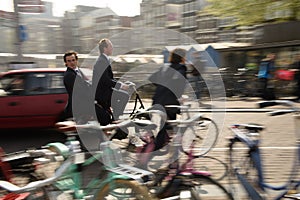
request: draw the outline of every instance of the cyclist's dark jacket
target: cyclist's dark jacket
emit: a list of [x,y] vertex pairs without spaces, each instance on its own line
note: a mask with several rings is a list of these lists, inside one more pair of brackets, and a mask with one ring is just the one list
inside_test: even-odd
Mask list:
[[[153,74],[149,79],[152,83],[156,85],[156,88],[155,93],[152,99],[153,101],[153,105],[155,104],[159,104],[163,106],[168,105],[178,105],[180,104],[178,100],[180,98],[184,91],[185,87],[187,83],[186,77],[186,73],[187,69],[185,65],[179,64],[172,64],[169,66],[164,66],[160,68],[160,70]],[[179,111],[177,110],[176,109],[175,113]]]

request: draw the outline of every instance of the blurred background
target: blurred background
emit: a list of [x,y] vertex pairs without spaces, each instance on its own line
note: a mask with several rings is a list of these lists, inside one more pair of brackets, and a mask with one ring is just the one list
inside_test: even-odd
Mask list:
[[[130,38],[114,37],[114,49],[123,49],[124,55],[118,55],[113,64],[114,71],[120,76],[131,68],[148,62],[160,64],[168,61],[168,53],[176,46],[180,45],[187,49],[190,55],[194,52],[204,52],[209,58],[201,58],[207,61],[211,60],[205,65],[227,70],[223,77],[225,81],[232,76],[241,68],[252,70],[251,75],[256,74],[259,63],[269,52],[274,52],[276,56],[276,68],[290,68],[300,50],[300,0],[294,0],[254,0],[250,1],[242,0],[233,3],[231,0],[139,0],[133,1],[126,7],[126,1],[100,1],[102,6],[92,6],[90,5],[101,5],[90,0],[78,2],[65,1],[65,5],[73,4],[72,8],[60,5],[54,0],[45,1],[39,0],[1,0],[0,13],[0,71],[6,71],[20,65],[10,64],[18,62],[32,62],[37,63],[36,67],[63,67],[62,56],[65,51],[72,49],[79,53],[80,63],[85,59],[91,58],[91,52],[96,46],[99,39],[106,37],[110,38],[131,30]],[[148,31],[143,31],[149,27],[164,30],[170,30],[180,34],[169,35],[169,31],[157,31],[155,35]],[[136,41],[146,48],[133,48],[138,45],[133,44],[129,45],[128,41]],[[127,9],[127,13],[118,11],[116,7],[118,3],[121,10]],[[61,14],[56,14],[57,7],[61,8]],[[6,9],[4,2],[10,5],[10,9]]]

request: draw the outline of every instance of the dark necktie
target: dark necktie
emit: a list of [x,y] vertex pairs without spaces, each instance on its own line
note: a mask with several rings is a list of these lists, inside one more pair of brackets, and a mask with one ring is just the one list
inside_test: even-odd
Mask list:
[[78,69],[77,69],[74,71],[78,74],[77,75],[81,77],[81,75]]

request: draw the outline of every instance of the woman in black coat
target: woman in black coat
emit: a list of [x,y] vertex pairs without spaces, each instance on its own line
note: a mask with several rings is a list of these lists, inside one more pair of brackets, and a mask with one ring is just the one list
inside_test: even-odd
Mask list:
[[[157,72],[152,75],[149,79],[156,87],[156,89],[152,99],[153,101],[152,106],[158,105],[164,108],[166,112],[168,120],[175,120],[178,113],[180,113],[180,110],[176,108],[166,108],[165,105],[180,105],[179,99],[183,93],[187,83],[186,74],[187,68],[184,64],[185,62],[186,50],[179,48],[177,48],[171,52],[170,59],[170,66],[164,66]],[[173,129],[166,123],[158,134],[156,138],[156,149],[159,149],[165,145],[169,138],[166,129]]]

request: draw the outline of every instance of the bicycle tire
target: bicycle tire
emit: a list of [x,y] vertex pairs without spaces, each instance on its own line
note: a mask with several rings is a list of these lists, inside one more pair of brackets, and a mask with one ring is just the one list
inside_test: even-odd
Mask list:
[[140,185],[138,182],[130,180],[121,179],[117,179],[105,184],[96,194],[94,199],[97,200],[107,200],[105,199],[114,200],[120,199],[124,200],[126,199],[135,200],[133,199],[142,200],[151,200],[155,199],[149,192],[147,188],[147,187]]
[[[42,200],[40,199],[46,200],[50,200],[48,192],[46,188],[48,187],[46,186],[38,188],[37,188],[34,190],[26,192],[26,191],[18,193],[10,192],[6,191],[6,190],[1,188],[0,191],[0,198],[9,199],[18,199],[16,198],[23,195],[21,194],[25,194],[28,193],[26,199],[27,200]],[[39,179],[33,179],[33,181],[37,181]]]
[[237,199],[248,198],[249,198],[246,193],[247,198],[242,195],[245,195],[245,191],[239,191],[238,187],[235,187],[240,184],[240,183],[237,176],[237,172],[245,178],[250,185],[251,185],[261,196],[263,192],[259,187],[257,183],[258,183],[258,172],[256,168],[255,168],[251,158],[250,157],[249,153],[249,149],[246,145],[241,142],[234,142],[232,146],[229,149],[229,177],[228,175],[230,185],[231,187],[231,191],[235,194],[233,195],[240,198]]
[[217,181],[223,180],[228,174],[228,167],[227,163],[226,163],[220,159],[215,157],[205,155],[197,158],[195,158],[193,160],[193,167],[195,170],[204,171],[211,173],[210,177]]
[[196,200],[224,200],[229,199],[227,200],[232,200],[234,199],[231,193],[221,184],[217,181],[208,176],[198,175],[198,176],[193,178],[193,182],[194,186],[190,188],[191,194],[191,199]]
[[32,194],[29,196],[30,197],[26,199],[30,200],[39,200],[41,199],[46,200],[50,200],[50,198],[47,190],[46,187],[42,187],[42,188],[37,189],[30,193]]
[[[212,119],[204,117],[203,117],[198,121],[197,121],[196,125],[187,128],[184,132],[182,137],[184,138],[182,141],[182,148],[183,152],[187,155],[190,155],[192,150],[192,153],[193,157],[197,158],[202,156],[208,153],[216,144],[219,134],[219,130],[217,124]],[[193,145],[192,149],[191,150],[191,145]]]

